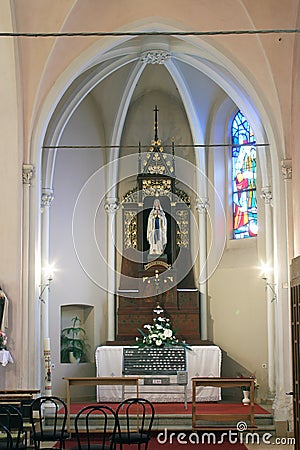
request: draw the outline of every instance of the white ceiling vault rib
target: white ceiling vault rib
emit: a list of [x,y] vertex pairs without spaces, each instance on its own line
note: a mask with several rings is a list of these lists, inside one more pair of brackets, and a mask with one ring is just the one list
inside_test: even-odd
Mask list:
[[[258,94],[255,89],[237,67],[234,69],[229,61],[227,66],[219,61],[219,64],[214,64],[210,61],[203,60],[195,56],[183,54],[177,54],[173,56],[180,61],[189,65],[199,70],[221,87],[237,106],[238,108],[242,110],[254,131],[258,143],[268,142],[265,129],[261,119],[262,116],[266,116],[264,106],[261,98],[258,98]],[[261,173],[264,185],[270,184],[269,175],[267,168],[267,162],[268,158],[266,152],[268,152],[268,148],[259,148],[260,153]]]
[[[192,136],[194,143],[203,144],[204,142],[202,127],[196,110],[190,90],[183,75],[178,68],[175,61],[172,59],[166,62],[165,64],[177,87],[181,97],[189,123]],[[205,159],[205,151],[203,148],[198,150],[195,147],[195,158],[198,168],[205,173],[206,162]],[[197,191],[201,197],[207,197],[207,187],[205,181],[203,184],[204,177],[197,176]],[[198,170],[196,174],[200,174]]]
[[[137,59],[137,56],[126,55],[121,58],[115,60],[100,70],[98,65],[94,70],[88,73],[86,77],[77,78],[77,79],[69,89],[72,89],[72,95],[69,95],[69,90],[65,92],[65,93],[57,107],[48,126],[47,133],[44,143],[45,147],[49,146],[54,147],[59,144],[59,141],[64,130],[70,118],[76,109],[86,96],[99,84],[113,73],[126,65],[131,63]],[[52,187],[56,150],[44,148],[43,153],[43,187],[53,188]]]
[[[139,61],[138,60],[133,67],[126,83],[121,100],[120,101],[112,133],[110,145],[118,147],[120,144],[124,126],[128,110],[136,85],[142,74],[146,64]],[[117,197],[118,167],[119,148],[114,148],[109,155],[109,162],[115,161],[115,164],[108,164],[107,189],[109,197]]]
[[[204,131],[193,97],[193,87],[189,86],[185,72],[185,67],[178,65],[176,61],[193,68],[204,74],[226,92],[244,113],[251,124],[258,141],[265,142],[267,137],[259,117],[264,117],[263,100],[258,98],[258,94],[245,75],[227,56],[223,55],[216,49],[204,42],[196,45],[193,39],[172,38],[167,41],[157,42],[157,37],[139,38],[133,37],[96,55],[87,62],[77,69],[77,79],[74,74],[73,83],[60,99],[48,127],[44,145],[57,146],[62,133],[72,114],[79,104],[96,86],[126,65],[134,64],[125,86],[114,118],[110,118],[114,124],[110,139],[110,145],[116,146],[120,145],[125,121],[129,107],[134,95],[136,86],[146,65],[141,59],[142,55],[152,51],[163,50],[171,55],[165,60],[164,64],[177,88],[188,119],[194,143],[204,143]],[[43,167],[43,186],[51,188],[52,184],[53,168],[55,160],[55,152],[44,149]],[[202,152],[195,151],[195,156],[200,168],[205,168],[205,161]],[[109,187],[116,183],[118,169],[114,167],[109,177]],[[119,150],[110,152],[110,161],[118,158]],[[91,59],[95,65],[93,70],[91,66]],[[86,77],[83,71],[86,70]]]

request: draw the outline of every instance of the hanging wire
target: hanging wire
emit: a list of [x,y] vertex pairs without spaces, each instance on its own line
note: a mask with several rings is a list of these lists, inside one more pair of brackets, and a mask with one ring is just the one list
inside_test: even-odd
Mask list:
[[110,32],[95,31],[89,32],[23,32],[0,32],[0,37],[13,37],[36,38],[67,37],[98,37],[113,36],[117,37],[122,36],[214,36],[237,35],[247,35],[270,34],[293,34],[300,33],[300,29],[260,29],[256,30],[253,29],[249,30],[227,30],[205,31],[140,31],[120,32],[122,31]]
[[[42,146],[43,149],[104,149],[102,150],[111,149],[145,149],[149,150],[150,145],[66,145],[46,146]],[[175,149],[184,148],[222,148],[224,147],[229,148],[233,148],[231,147],[237,148],[246,146],[263,147],[267,147],[271,144],[265,143],[255,143],[239,144],[239,145],[227,143],[222,143],[218,144],[181,144],[175,145]],[[169,145],[163,145],[164,148],[173,148],[173,144]]]

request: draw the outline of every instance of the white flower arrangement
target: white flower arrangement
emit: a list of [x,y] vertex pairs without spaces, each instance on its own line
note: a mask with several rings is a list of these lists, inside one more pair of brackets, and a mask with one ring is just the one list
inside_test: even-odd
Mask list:
[[142,327],[148,331],[146,334],[142,329],[138,329],[142,336],[140,337],[136,337],[136,342],[138,346],[143,347],[152,347],[159,348],[165,346],[182,346],[189,347],[184,341],[179,341],[176,336],[172,328],[172,323],[171,325],[170,319],[160,316],[153,319],[153,324],[147,324]]
[[2,331],[0,331],[0,350],[5,350],[7,349],[7,345],[8,339],[6,333]]

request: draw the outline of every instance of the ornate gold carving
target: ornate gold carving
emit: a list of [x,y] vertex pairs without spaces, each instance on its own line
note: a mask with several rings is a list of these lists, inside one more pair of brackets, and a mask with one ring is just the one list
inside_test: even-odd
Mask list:
[[126,249],[131,248],[137,248],[137,219],[136,212],[134,211],[125,211],[124,214],[124,244]]
[[188,248],[189,246],[189,212],[186,210],[178,210],[177,212],[176,210],[177,222],[178,226],[176,240],[177,246],[183,248]]
[[137,186],[135,187],[129,191],[123,196],[122,201],[124,203],[136,203],[138,200],[138,188]]
[[161,174],[159,175],[165,174],[166,170],[166,166],[161,163],[162,160],[160,154],[157,152],[154,153],[152,160],[152,164],[149,164],[147,172],[151,174]]
[[144,266],[144,269],[147,270],[152,267],[157,266],[161,266],[169,270],[170,266],[167,262],[160,260],[154,260],[148,263]]
[[149,150],[143,158],[142,165],[143,173],[162,175],[174,176],[175,172],[174,155],[169,154],[164,152],[163,146],[161,144],[161,140],[157,138],[151,141],[151,146]]
[[180,189],[176,189],[175,192],[177,197],[185,203],[186,203],[186,205],[190,207],[191,201],[190,196],[184,191]]
[[158,196],[156,197],[163,196],[163,195],[169,197],[170,199],[172,198],[171,185],[171,180],[169,179],[162,179],[158,180],[154,179],[149,179],[147,180],[142,180],[142,195],[143,199],[147,196]]

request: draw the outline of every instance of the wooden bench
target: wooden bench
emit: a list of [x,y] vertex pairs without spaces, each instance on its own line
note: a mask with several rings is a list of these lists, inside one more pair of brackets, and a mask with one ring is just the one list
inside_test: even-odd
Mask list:
[[30,436],[31,428],[31,424],[29,419],[30,415],[30,407],[31,403],[36,395],[40,393],[40,389],[27,389],[23,390],[19,389],[13,390],[0,390],[0,405],[11,405],[17,407],[20,411],[23,417],[23,428],[26,435],[26,445],[28,444]]
[[136,397],[140,396],[139,395],[139,377],[62,377],[67,382],[66,399],[68,411],[67,424],[67,429],[70,433],[70,416],[71,398],[71,394],[70,390],[71,386],[79,386],[90,385],[94,386],[101,385],[116,385],[121,386],[130,385],[136,387]]
[[0,404],[8,404],[19,407],[24,417],[29,417],[28,409],[35,395],[39,394],[41,390],[35,389],[30,389],[22,390],[16,389],[18,390],[0,390]]
[[24,400],[32,400],[34,395],[39,393],[41,391],[37,389],[30,389],[22,390],[16,389],[18,390],[0,390],[0,401],[1,403],[16,402],[20,402]]
[[[254,385],[255,381],[254,378],[233,378],[211,377],[194,377],[192,380],[192,427],[194,430],[209,429],[229,429],[236,428],[236,423],[239,421],[249,421],[249,425],[248,429],[255,429],[254,416]],[[227,413],[223,414],[197,413],[197,388],[205,386],[225,388],[240,387],[247,386],[250,390],[250,400],[249,411],[248,407],[242,406],[246,409],[245,413]],[[199,420],[205,421],[220,422],[226,423],[227,422],[235,422],[235,425],[231,426],[219,425],[206,427],[208,426],[198,424]]]

